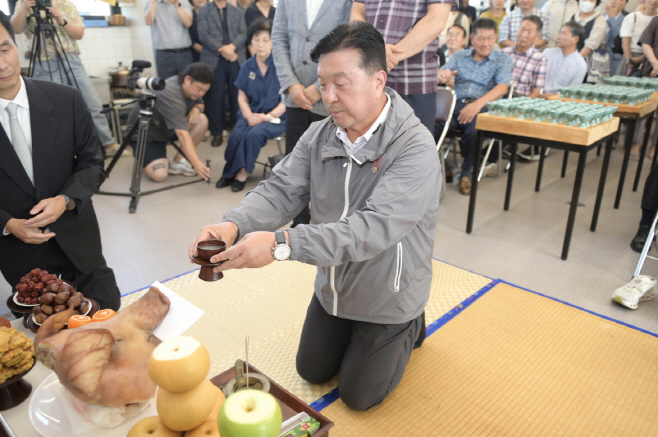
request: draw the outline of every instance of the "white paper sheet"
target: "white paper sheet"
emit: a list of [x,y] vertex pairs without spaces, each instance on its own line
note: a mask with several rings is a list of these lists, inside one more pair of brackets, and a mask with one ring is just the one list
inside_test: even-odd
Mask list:
[[206,313],[162,284],[157,281],[151,285],[158,289],[169,298],[171,304],[168,312],[162,323],[156,327],[152,334],[163,341],[173,337],[179,336],[195,323],[199,318]]

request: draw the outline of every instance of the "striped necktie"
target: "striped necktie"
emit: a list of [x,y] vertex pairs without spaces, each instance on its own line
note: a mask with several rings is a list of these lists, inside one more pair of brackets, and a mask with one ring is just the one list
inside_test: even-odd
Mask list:
[[33,169],[32,154],[17,116],[18,105],[11,101],[7,106],[6,109],[9,114],[10,118],[11,142],[25,170],[33,185],[34,185],[34,176]]

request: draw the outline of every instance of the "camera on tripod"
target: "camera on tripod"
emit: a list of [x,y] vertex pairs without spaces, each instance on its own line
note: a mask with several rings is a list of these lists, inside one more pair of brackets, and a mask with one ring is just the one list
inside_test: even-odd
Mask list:
[[[127,87],[131,90],[138,88],[145,90],[154,90],[159,91],[165,89],[165,82],[162,78],[156,77],[141,77],[140,74],[146,68],[150,68],[152,64],[150,62],[141,60],[134,60],[132,63],[132,67],[130,71],[130,75],[127,82]],[[51,1],[49,0],[37,0],[37,2],[42,1]]]
[[52,1],[50,0],[36,0],[36,4],[35,8],[38,10],[44,10],[48,11],[48,7],[52,7]]

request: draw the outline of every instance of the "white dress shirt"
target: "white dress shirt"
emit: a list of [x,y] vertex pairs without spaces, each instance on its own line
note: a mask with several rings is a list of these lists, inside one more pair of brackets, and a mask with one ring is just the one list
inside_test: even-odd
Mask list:
[[351,142],[345,129],[339,127],[336,132],[337,137],[343,142],[346,153],[354,158],[352,155],[365,146],[374,133],[386,119],[391,105],[391,101],[389,95],[385,93],[388,101],[378,117],[369,129],[362,136],[358,137],[354,143]]
[[17,95],[13,100],[7,100],[0,98],[0,122],[10,142],[12,137],[11,135],[10,120],[9,114],[6,110],[7,105],[11,102],[13,102],[18,105],[17,116],[30,150],[32,152],[31,121],[30,120],[29,103],[23,78],[20,77],[21,86]]
[[[31,121],[30,123],[29,103],[23,78],[21,76],[20,79],[21,85],[18,93],[12,101],[0,98],[0,122],[9,140],[11,141],[10,119],[9,114],[6,110],[7,105],[11,102],[14,102],[17,106],[18,104],[17,115],[30,150],[32,153]],[[3,236],[9,235],[8,234],[5,227],[2,232]]]
[[307,13],[308,27],[310,29],[322,5],[324,0],[306,0],[307,9]]

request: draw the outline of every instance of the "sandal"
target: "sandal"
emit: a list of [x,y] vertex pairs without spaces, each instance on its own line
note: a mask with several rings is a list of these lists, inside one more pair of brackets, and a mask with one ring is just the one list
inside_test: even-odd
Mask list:
[[636,161],[640,159],[639,158],[641,147],[639,144],[635,144],[631,147],[630,154],[630,160]]
[[471,191],[471,179],[468,177],[464,176],[460,179],[459,188],[459,192],[464,195],[470,195]]

